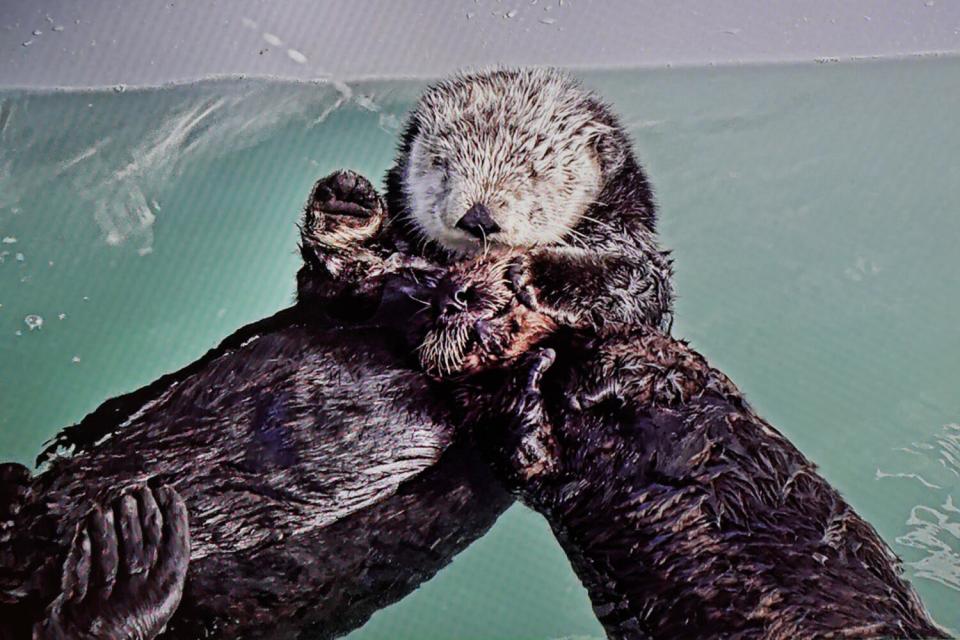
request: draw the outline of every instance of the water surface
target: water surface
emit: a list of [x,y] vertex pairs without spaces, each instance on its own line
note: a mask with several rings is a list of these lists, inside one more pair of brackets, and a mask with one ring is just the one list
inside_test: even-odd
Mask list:
[[[583,80],[603,93],[623,116],[658,192],[663,242],[674,250],[679,295],[676,331],[730,375],[763,415],[793,440],[905,560],[909,575],[939,622],[960,631],[960,255],[960,60],[938,60],[584,73]],[[345,86],[253,80],[220,80],[160,89],[55,93],[0,91],[0,458],[30,462],[46,439],[114,395],[133,389],[191,361],[236,328],[290,304],[294,290],[296,219],[313,180],[339,167],[350,167],[378,179],[391,163],[399,125],[422,83],[378,82]],[[516,506],[483,538],[412,596],[377,614],[352,638],[549,638],[603,635],[568,564],[539,516]]]

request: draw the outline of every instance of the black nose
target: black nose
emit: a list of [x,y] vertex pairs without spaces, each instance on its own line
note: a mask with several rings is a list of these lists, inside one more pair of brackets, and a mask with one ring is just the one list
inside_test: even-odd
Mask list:
[[455,226],[478,238],[483,238],[498,232],[501,229],[493,219],[488,208],[482,204],[475,204],[459,219]]
[[441,315],[453,315],[466,309],[471,299],[469,288],[465,285],[446,278],[437,285],[434,295],[434,309]]

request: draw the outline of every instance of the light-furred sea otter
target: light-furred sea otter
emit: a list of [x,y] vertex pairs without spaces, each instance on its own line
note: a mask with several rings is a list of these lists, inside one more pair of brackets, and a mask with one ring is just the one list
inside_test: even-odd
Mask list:
[[[505,70],[459,77],[428,90],[411,118],[396,165],[388,175],[388,211],[368,182],[349,172],[317,185],[313,201],[352,213],[351,234],[338,237],[323,263],[305,247],[305,272],[325,274],[305,282],[326,283],[339,295],[374,287],[380,273],[416,255],[449,267],[426,300],[433,323],[418,351],[423,367],[450,378],[468,407],[468,422],[502,478],[528,504],[545,515],[587,589],[599,619],[613,638],[944,637],[904,577],[898,560],[870,525],[861,519],[800,452],[752,410],[732,383],[669,331],[670,265],[654,241],[651,191],[615,121],[598,101],[556,72]],[[518,304],[544,317],[514,319]],[[515,358],[537,341],[539,347],[519,366]],[[574,153],[550,155],[567,144]],[[536,163],[546,151],[548,169]],[[506,384],[500,364],[512,371]],[[318,293],[301,286],[302,298]],[[552,196],[565,185],[564,199]]]
[[[318,184],[305,215],[301,246],[307,263],[299,275],[299,303],[294,308],[243,329],[196,362],[133,393],[109,401],[77,425],[63,431],[41,458],[51,465],[34,479],[22,466],[5,467],[0,608],[20,625],[2,630],[17,637],[65,628],[110,633],[102,613],[147,638],[163,627],[162,613],[183,594],[182,602],[166,627],[169,637],[293,637],[305,628],[317,636],[343,632],[431,575],[487,528],[510,501],[456,433],[444,396],[431,397],[431,381],[409,368],[387,326],[401,318],[404,337],[418,344],[428,342],[416,334],[427,318],[403,309],[416,296],[433,266],[408,251],[376,263],[377,274],[398,274],[380,295],[384,279],[365,277],[376,285],[339,296],[330,274],[371,275],[352,253],[375,225],[378,198],[340,174]],[[543,91],[549,118],[525,123],[559,139],[513,182],[506,173],[499,184],[530,208],[524,213],[545,224],[547,209],[580,219],[564,202],[591,210],[611,176],[623,176],[619,189],[634,192],[632,221],[609,229],[623,238],[648,239],[653,210],[648,188],[605,108],[558,75],[533,73],[528,91]],[[189,532],[179,531],[175,571],[159,572],[153,593],[162,605],[148,611],[132,592],[114,588],[116,575],[140,574],[137,563],[96,562],[98,549],[124,548],[130,528],[147,516],[164,521],[161,512],[131,508],[137,497],[173,489],[169,504],[185,503],[190,516]],[[657,272],[644,282],[650,261],[669,271],[661,254],[637,264],[617,251],[575,242],[544,249],[565,252],[589,273],[609,269],[638,286],[636,300],[610,298],[610,319],[664,321],[670,283]],[[465,341],[456,357],[464,358],[474,330],[504,335],[496,323],[508,323],[511,349],[496,350],[499,360],[517,354],[548,329],[549,321],[525,323],[526,306],[499,313],[514,296],[497,278],[485,279],[481,299],[497,302],[496,317],[455,335]],[[522,234],[493,185],[483,180],[485,146],[464,159],[478,180],[472,193],[489,195],[490,206],[474,206],[462,225],[473,238],[498,235],[498,219],[518,246],[540,242]],[[484,273],[509,274],[510,285],[534,305],[528,282],[550,267],[517,255]],[[425,257],[454,259],[460,252],[422,245],[425,237],[411,227],[391,240],[397,246],[420,247]],[[420,178],[449,184],[418,146],[397,163],[428,163]],[[552,299],[544,288],[539,301],[571,319],[582,317],[578,308]],[[429,123],[421,110],[410,128],[442,137],[445,120]],[[481,306],[468,291],[444,291],[451,311],[469,299],[475,311]],[[498,75],[485,100],[513,85],[510,74]],[[87,589],[75,589],[74,568],[88,566]],[[440,321],[431,336],[452,336],[452,325]],[[458,368],[456,358],[443,358],[444,371]],[[60,445],[71,450],[68,458],[50,455]],[[190,550],[186,584],[182,582],[187,544]],[[455,343],[447,340],[434,351],[447,353]],[[594,109],[597,117],[585,119],[580,106]],[[56,617],[62,610],[72,619],[63,624]],[[450,95],[450,101],[469,101],[469,96]],[[601,322],[599,308],[587,320]],[[476,123],[486,114],[466,113]]]
[[[548,69],[500,69],[457,76],[430,87],[416,105],[403,134],[396,162],[388,173],[386,200],[382,199],[368,180],[349,171],[317,183],[303,228],[304,269],[300,273],[299,299],[348,297],[376,286],[383,272],[392,272],[405,260],[416,257],[448,266],[492,250],[503,258],[510,289],[530,307],[565,325],[597,327],[640,324],[668,329],[671,319],[672,294],[670,261],[657,245],[654,230],[656,211],[651,188],[614,113],[598,98],[563,73]],[[421,361],[445,375],[459,370],[474,341],[484,341],[491,333],[482,321],[474,327],[435,332],[421,346]],[[442,289],[442,306],[452,312],[470,303],[470,290]],[[337,213],[337,232],[331,233],[329,211]]]

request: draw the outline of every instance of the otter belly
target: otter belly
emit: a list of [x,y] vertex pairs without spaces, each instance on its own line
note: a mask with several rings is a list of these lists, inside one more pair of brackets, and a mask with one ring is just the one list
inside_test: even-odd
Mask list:
[[[33,483],[36,504],[25,510],[23,527],[44,551],[29,570],[56,574],[78,523],[94,504],[104,504],[131,486],[149,482],[169,484],[184,498],[189,514],[191,542],[190,564],[183,598],[163,637],[293,637],[306,626],[319,636],[332,636],[361,624],[373,611],[404,595],[445,565],[453,555],[487,530],[510,501],[458,436],[444,396],[426,377],[410,369],[382,331],[339,328],[311,328],[295,323],[255,335],[175,377],[127,410],[110,429],[83,423],[78,428],[106,431],[94,444],[87,442],[70,457],[56,459]],[[55,593],[33,594],[49,600]]]

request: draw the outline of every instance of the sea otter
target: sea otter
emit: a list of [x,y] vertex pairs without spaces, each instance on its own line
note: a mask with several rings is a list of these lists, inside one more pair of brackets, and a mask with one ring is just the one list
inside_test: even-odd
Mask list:
[[[815,466],[752,409],[732,382],[681,340],[653,327],[608,327],[603,330],[558,326],[538,336],[537,345],[519,360],[510,342],[512,327],[538,323],[526,315],[519,323],[506,320],[491,327],[500,337],[496,353],[484,354],[484,342],[472,342],[461,372],[449,381],[468,408],[465,424],[503,482],[528,505],[545,516],[589,594],[594,610],[610,638],[745,638],[787,640],[795,638],[946,638],[903,576],[900,561],[878,535],[816,471]],[[443,318],[445,289],[504,288],[496,257],[488,254],[486,264],[493,276],[474,264],[453,265],[436,289],[434,315]],[[489,322],[491,304],[463,307],[433,329],[440,332]],[[506,366],[498,355],[505,350],[515,355]],[[510,318],[512,308],[495,317]]]
[[504,480],[527,504],[544,515],[588,591],[595,612],[611,638],[739,638],[789,640],[795,638],[944,638],[947,633],[934,623],[902,573],[900,561],[878,535],[816,471],[815,466],[752,409],[730,380],[682,341],[652,328],[637,327],[600,332],[560,331],[530,355],[501,393],[502,402],[474,403],[476,409],[507,408],[474,418],[479,441]]
[[[673,637],[944,637],[902,575],[899,561],[876,533],[816,472],[813,464],[752,410],[732,383],[681,341],[670,337],[670,263],[653,238],[654,208],[648,184],[614,120],[601,104],[554,71],[504,71],[458,77],[428,90],[409,123],[396,165],[388,175],[387,208],[368,182],[348,171],[339,175],[341,207],[355,216],[352,232],[326,263],[312,255],[309,224],[305,228],[303,283],[329,283],[327,291],[362,291],[398,254],[428,258],[449,267],[423,302],[433,323],[418,351],[422,367],[449,380],[469,405],[469,424],[504,482],[547,518],[590,594],[596,613],[612,638]],[[581,105],[580,115],[601,113],[605,129],[575,118],[560,134],[556,106]],[[545,317],[540,327],[558,327],[531,336],[522,329],[539,323],[529,315],[512,321],[517,304]],[[316,188],[314,202],[340,201],[327,183]],[[512,363],[537,340],[541,348],[524,367]],[[546,149],[553,173],[528,163]],[[572,154],[550,154],[571,139]],[[505,386],[503,366],[515,373]],[[568,182],[563,199],[551,195]],[[316,292],[301,286],[304,300]]]
[[[345,170],[336,185],[327,180],[316,184],[302,229],[304,266],[299,275],[298,298],[304,300],[364,294],[402,260],[423,259],[442,266],[468,261],[489,251],[509,251],[508,280],[514,292],[526,305],[565,325],[597,327],[640,324],[668,329],[672,315],[671,264],[667,253],[659,249],[655,234],[656,209],[652,189],[627,136],[610,107],[570,77],[555,69],[498,69],[460,75],[428,87],[409,117],[394,165],[387,174],[385,200],[367,179]],[[483,323],[440,346],[428,339],[421,350],[423,364],[445,375],[456,373],[472,341],[485,339]],[[353,219],[331,234],[324,210]],[[468,303],[469,291],[446,291],[451,309]]]
[[[13,490],[33,498],[11,519],[9,549],[27,547],[27,556],[4,555],[4,605],[25,621],[37,620],[66,593],[64,559],[79,554],[90,510],[116,513],[124,492],[149,480],[172,486],[191,514],[189,571],[183,602],[168,625],[169,634],[282,634],[308,623],[322,634],[350,629],[374,610],[412,588],[488,527],[509,501],[481,467],[471,463],[469,448],[456,449],[443,398],[432,398],[418,374],[397,370],[403,355],[381,331],[347,328],[317,317],[335,315],[344,323],[368,318],[374,310],[389,324],[412,315],[384,303],[380,293],[390,275],[425,265],[423,258],[450,263],[483,246],[544,244],[543,251],[519,252],[484,273],[500,274],[480,294],[445,290],[448,309],[455,312],[468,296],[474,310],[487,304],[486,322],[458,328],[439,320],[425,338],[414,339],[417,318],[403,320],[400,340],[427,345],[433,337],[456,336],[423,351],[421,362],[437,362],[446,373],[464,366],[470,341],[477,339],[501,361],[518,354],[553,322],[521,322],[524,307],[506,305],[516,294],[573,322],[626,321],[637,318],[664,324],[669,316],[669,263],[652,243],[653,204],[649,187],[612,115],[602,104],[559,73],[501,71],[436,86],[412,118],[396,171],[459,189],[455,197],[483,197],[457,225],[473,240],[425,246],[429,204],[411,196],[409,210],[396,205],[389,228],[398,232],[382,244],[395,250],[368,262],[357,246],[380,227],[379,196],[346,174],[319,183],[301,227],[305,267],[300,271],[297,307],[241,331],[199,361],[132,394],[110,401],[56,439],[53,446],[73,448],[72,457],[55,459],[41,477]],[[445,171],[421,154],[438,144],[461,106],[471,131],[490,114],[538,157],[491,182],[482,174],[490,159],[504,168],[516,149],[502,144],[493,125],[475,139],[483,144]],[[535,301],[531,283],[550,273],[559,259],[610,285],[588,315],[544,285]],[[516,118],[530,108],[514,101],[497,111],[494,94],[518,88],[543,96],[547,107],[538,118]],[[355,443],[352,430],[372,421],[380,428],[369,451]],[[394,279],[396,297],[415,301],[422,281]],[[381,548],[388,532],[409,550],[402,559]],[[453,110],[430,119],[431,105],[443,91]],[[329,469],[310,456],[328,447],[339,464]],[[604,220],[611,205],[594,200],[619,194],[623,210]],[[380,556],[392,559],[376,581],[367,575]],[[378,542],[346,552],[336,546],[350,540]],[[397,405],[383,404],[383,389],[398,393]],[[344,292],[336,284],[343,280],[368,283]],[[391,429],[379,422],[386,415],[402,417]],[[311,414],[300,404],[307,396],[317,403]],[[495,290],[505,274],[513,290]],[[409,551],[417,547],[432,550],[424,559]],[[307,412],[317,433],[301,427]],[[474,103],[474,91],[485,86],[484,99]],[[270,472],[272,480],[261,485],[256,475]],[[297,545],[315,550],[312,554],[295,554]],[[526,229],[515,215],[522,203]],[[341,397],[348,381],[352,403]],[[364,397],[378,412],[364,412]],[[412,519],[400,524],[398,508]],[[262,574],[272,564],[281,575]],[[316,593],[334,589],[321,603]],[[175,600],[182,584],[167,591]]]
[[[152,638],[166,626],[163,638],[323,638],[341,634],[363,623],[374,611],[408,593],[489,528],[511,501],[457,425],[449,395],[411,361],[405,335],[418,320],[417,288],[427,273],[396,288],[388,284],[365,323],[331,316],[327,310],[303,303],[240,330],[198,361],[138,391],[107,402],[80,423],[63,431],[39,459],[45,465],[35,478],[22,465],[3,466],[0,507],[0,638]],[[375,319],[408,318],[401,333]],[[336,310],[357,315],[347,304]]]

